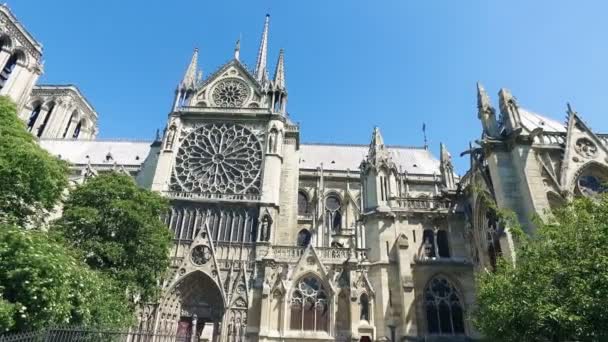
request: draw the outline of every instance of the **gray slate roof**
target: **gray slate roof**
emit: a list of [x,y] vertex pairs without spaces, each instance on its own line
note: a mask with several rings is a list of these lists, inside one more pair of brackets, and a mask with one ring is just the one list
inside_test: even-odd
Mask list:
[[[73,164],[86,164],[90,162],[92,164],[106,164],[113,165],[115,162],[120,165],[137,166],[141,165],[148,155],[150,148],[151,141],[90,140],[76,140],[54,139],[40,139],[40,145],[54,155]],[[113,159],[107,161],[108,152]]]
[[[72,163],[81,165],[89,163],[94,164],[114,164],[135,166],[140,165],[146,158],[150,150],[151,141],[85,140],[42,139],[39,144],[52,154]],[[300,144],[300,169],[317,169],[323,163],[324,170],[337,170],[358,172],[360,164],[367,154],[369,146],[365,145],[310,144]],[[395,163],[405,171],[416,174],[440,174],[439,167],[440,162],[429,151],[422,148],[400,147],[389,147]],[[112,157],[111,161],[105,160],[109,152]]]
[[[316,169],[322,162],[324,170],[348,170],[358,172],[361,162],[366,158],[369,147],[368,145],[345,145],[323,144],[303,144],[299,146],[301,151],[300,162],[300,168],[309,169]],[[440,173],[439,167],[440,163],[429,151],[423,148],[403,147],[393,147],[389,146],[394,162],[405,171],[409,173],[426,174]]]
[[523,126],[530,131],[540,127],[546,132],[553,132],[566,133],[567,130],[564,124],[556,120],[548,118],[542,115],[535,113],[523,108],[519,108],[521,120]]

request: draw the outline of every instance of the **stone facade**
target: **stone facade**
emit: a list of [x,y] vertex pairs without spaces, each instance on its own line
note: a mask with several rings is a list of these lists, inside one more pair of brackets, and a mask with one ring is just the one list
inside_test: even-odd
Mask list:
[[567,122],[562,124],[522,108],[506,89],[499,92],[499,118],[482,86],[478,86],[478,114],[483,128],[481,140],[469,149],[470,169],[462,178],[455,174],[450,153],[442,143],[438,160],[426,147],[386,146],[379,128],[374,128],[368,145],[305,144],[300,141],[300,131],[287,109],[288,99],[284,52],[279,52],[272,80],[268,71],[269,16],[265,20],[255,68],[250,70],[241,62],[238,42],[232,60],[204,78],[199,68],[197,49],[177,89],[164,131],[152,141],[97,141],[97,113],[75,86],[34,86],[40,71],[41,47],[3,5],[0,9],[1,65],[17,54],[16,64],[2,70],[8,77],[0,91],[17,101],[21,117],[47,150],[71,163],[71,179],[76,185],[102,172],[119,171],[132,175],[141,186],[157,191],[171,200],[171,210],[164,219],[174,238],[171,267],[164,281],[162,299],[142,305],[139,327],[188,335],[190,340],[223,341],[461,341],[480,338],[468,318],[475,301],[474,274],[493,268],[499,254],[513,259],[513,240],[496,213],[497,207],[512,210],[528,232],[534,234],[533,214],[550,215],[550,210],[576,195],[592,195],[605,190],[601,184],[608,178],[608,135],[594,134],[570,107]]

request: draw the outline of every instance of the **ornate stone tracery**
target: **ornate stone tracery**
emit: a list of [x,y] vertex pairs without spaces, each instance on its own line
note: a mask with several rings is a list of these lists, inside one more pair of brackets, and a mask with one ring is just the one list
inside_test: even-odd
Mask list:
[[250,95],[250,90],[247,84],[240,80],[235,78],[230,78],[221,81],[215,86],[212,92],[212,97],[215,104],[220,107],[231,108],[242,107]]
[[590,140],[586,138],[579,138],[576,142],[575,149],[578,154],[585,158],[593,158],[597,155],[598,149],[596,145]]
[[175,180],[172,189],[187,192],[234,194],[260,194],[260,176],[262,164],[262,149],[259,141],[255,134],[245,127],[235,124],[218,124],[210,123],[201,126],[194,130],[184,138],[178,151],[174,170]]

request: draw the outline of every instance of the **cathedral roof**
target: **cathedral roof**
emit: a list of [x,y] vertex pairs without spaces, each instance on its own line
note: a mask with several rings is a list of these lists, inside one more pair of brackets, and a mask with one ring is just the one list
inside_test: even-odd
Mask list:
[[526,109],[520,107],[519,110],[522,125],[528,130],[531,131],[537,128],[542,128],[546,132],[551,132],[566,133],[566,128],[563,123],[546,117],[542,115],[532,112]]
[[[151,141],[105,140],[90,140],[40,139],[40,145],[54,155],[73,164],[84,165],[90,163],[94,165],[105,164],[114,164],[136,166],[141,165],[146,158],[150,150]],[[365,158],[368,152],[369,145],[323,144],[300,144],[300,169],[317,169],[323,163],[324,170],[351,171],[358,172],[360,164]],[[424,148],[410,147],[389,146],[388,148],[396,165],[409,173],[416,174],[439,174],[440,161]]]
[[40,139],[40,145],[52,154],[73,164],[82,165],[90,164],[97,165],[104,164],[111,165],[115,164],[129,166],[137,166],[141,165],[149,154],[151,142],[147,141],[107,140],[92,140]]
[[[307,169],[317,169],[323,162],[323,169],[328,170],[349,170],[358,172],[361,162],[365,159],[369,149],[369,145],[349,145],[327,144],[301,144],[300,149],[301,153],[300,158],[300,168]],[[440,162],[426,149],[419,147],[412,147],[388,146],[388,150],[391,152],[393,162],[404,171],[415,174],[427,174],[440,173],[439,168]]]

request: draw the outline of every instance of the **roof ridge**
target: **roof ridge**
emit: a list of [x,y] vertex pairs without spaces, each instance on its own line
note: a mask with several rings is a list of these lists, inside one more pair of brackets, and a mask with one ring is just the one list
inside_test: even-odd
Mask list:
[[123,142],[128,143],[126,142],[137,143],[151,143],[154,141],[152,140],[142,139],[120,138],[112,138],[90,139],[76,139],[56,138],[41,138],[43,139],[39,139],[39,141],[62,141],[85,142]]
[[[369,144],[365,144],[343,143],[333,143],[313,142],[302,142],[301,145],[322,146],[331,146],[354,147],[369,147]],[[389,148],[408,149],[413,149],[428,150],[423,146],[419,146],[397,145],[385,145]]]

